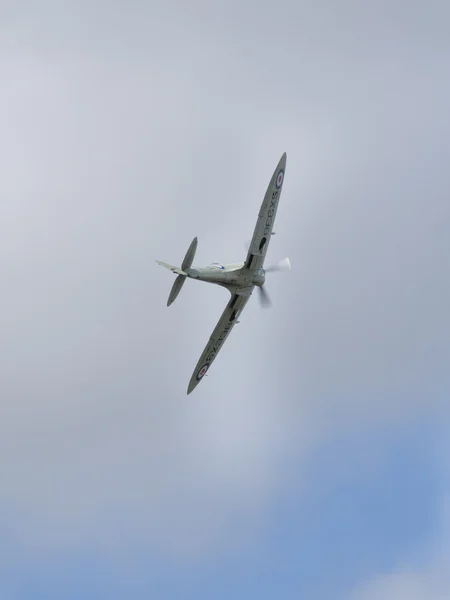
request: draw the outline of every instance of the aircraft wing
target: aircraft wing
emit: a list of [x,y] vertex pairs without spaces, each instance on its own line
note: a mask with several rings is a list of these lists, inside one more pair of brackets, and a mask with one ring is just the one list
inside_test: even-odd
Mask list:
[[198,384],[206,373],[217,355],[228,335],[236,323],[241,312],[250,298],[250,294],[245,295],[233,293],[231,298],[220,318],[195,368],[189,383],[187,394],[190,394]]
[[286,167],[286,153],[284,153],[281,158],[272,176],[261,206],[254,232],[249,248],[245,266],[249,268],[256,269],[261,268],[263,265],[271,237],[279,201],[282,189]]

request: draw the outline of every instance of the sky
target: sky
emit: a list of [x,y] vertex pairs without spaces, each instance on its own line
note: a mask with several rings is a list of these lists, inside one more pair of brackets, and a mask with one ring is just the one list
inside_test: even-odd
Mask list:
[[[449,598],[450,514],[450,319],[450,230],[449,7],[445,1],[363,3],[346,0],[259,2],[76,2],[43,0],[0,5],[0,160],[0,292],[0,599],[5,600],[99,599],[307,598],[347,600],[443,600]],[[156,259],[179,265],[193,237],[199,237],[195,265],[244,260],[265,189],[283,152],[287,153],[286,173],[267,263],[290,256],[293,271],[266,277],[273,308],[262,310],[253,296],[206,378],[190,397],[185,394],[192,371],[229,296],[221,287],[188,280],[173,306],[165,306],[174,277],[155,263]]]

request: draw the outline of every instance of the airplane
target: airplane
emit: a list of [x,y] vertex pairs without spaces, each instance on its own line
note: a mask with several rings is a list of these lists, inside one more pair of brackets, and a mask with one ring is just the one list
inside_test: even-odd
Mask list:
[[270,306],[270,301],[264,286],[266,273],[278,271],[290,270],[290,259],[286,258],[274,265],[265,269],[263,267],[271,236],[275,234],[273,228],[283,184],[286,168],[286,152],[279,161],[270,181],[259,212],[256,224],[245,262],[223,265],[216,262],[201,268],[193,268],[192,264],[197,248],[198,241],[196,236],[189,247],[180,268],[161,261],[155,261],[160,265],[168,269],[177,275],[168,298],[167,307],[174,302],[187,278],[194,279],[219,285],[229,290],[231,297],[198,361],[188,385],[187,394],[190,394],[206,374],[230,332],[236,324],[255,287],[259,289],[261,305],[265,307]]

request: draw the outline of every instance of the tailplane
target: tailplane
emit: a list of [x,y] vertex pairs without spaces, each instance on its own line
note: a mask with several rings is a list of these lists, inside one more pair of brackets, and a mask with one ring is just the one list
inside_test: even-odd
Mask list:
[[197,237],[195,237],[191,243],[182,263],[181,269],[184,271],[189,268],[191,267],[197,249],[198,241]]
[[196,252],[198,241],[196,236],[191,243],[182,263],[181,269],[162,261],[155,261],[160,265],[170,270],[174,273],[178,275],[174,282],[168,299],[167,306],[170,306],[174,301],[178,295],[188,275],[187,271],[191,266]]
[[182,275],[178,275],[173,285],[167,302],[167,306],[170,306],[174,301],[178,295],[186,279],[186,276]]

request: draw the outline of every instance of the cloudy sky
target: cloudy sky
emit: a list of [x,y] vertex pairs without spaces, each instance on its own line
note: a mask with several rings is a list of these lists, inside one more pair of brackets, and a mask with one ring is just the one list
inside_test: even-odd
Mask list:
[[[0,598],[7,600],[278,598],[326,600],[441,600],[448,598],[450,542],[450,319],[450,134],[449,7],[445,0],[372,2],[341,1],[221,2],[76,2],[43,0],[0,5],[0,267]],[[263,311],[253,297],[208,375],[191,396],[185,394],[190,375],[229,296],[222,288],[188,280],[175,304],[165,307],[174,276],[156,265],[155,258],[179,265],[194,235],[199,238],[195,265],[243,260],[267,184],[278,161],[286,150],[287,170],[268,262],[291,256],[292,272],[272,275],[267,284],[274,308]]]

